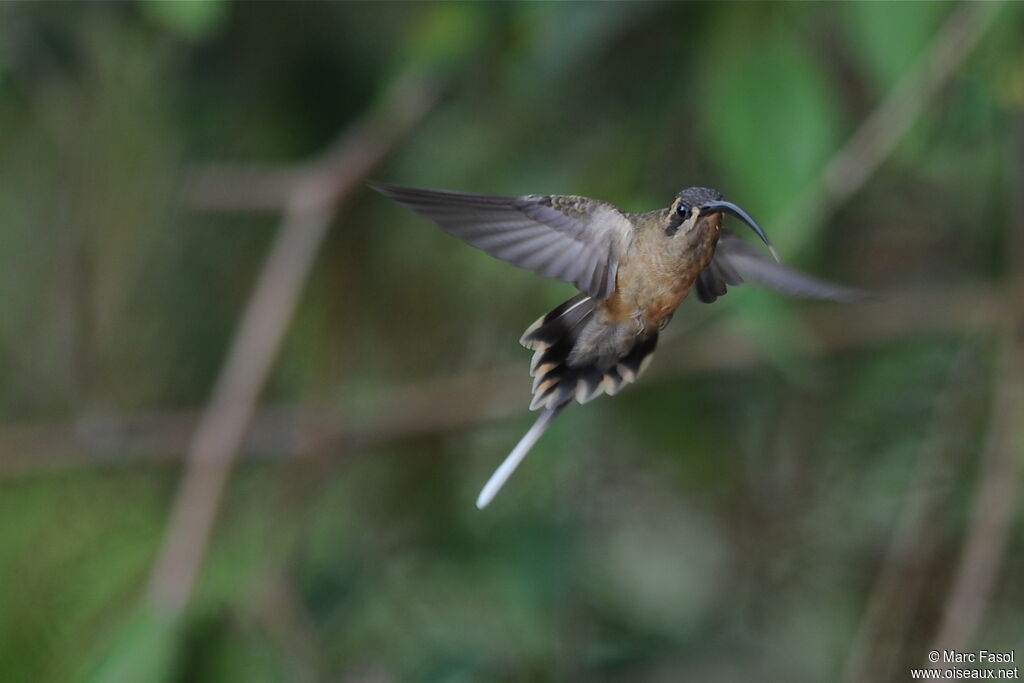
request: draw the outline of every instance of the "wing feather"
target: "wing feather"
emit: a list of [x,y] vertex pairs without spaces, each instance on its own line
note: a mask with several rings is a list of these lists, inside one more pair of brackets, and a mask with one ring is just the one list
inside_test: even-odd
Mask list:
[[618,262],[628,249],[633,228],[626,217],[609,203],[578,196],[551,195],[496,196],[434,190],[370,183],[373,189],[436,223],[446,232],[507,262],[574,285],[583,292],[598,300],[606,299],[614,289]]
[[848,302],[866,299],[872,296],[869,292],[821,279],[773,261],[733,234],[723,230],[712,263],[699,274],[696,290],[699,300],[709,304],[727,292],[727,285],[737,285],[746,281],[760,285],[790,296]]

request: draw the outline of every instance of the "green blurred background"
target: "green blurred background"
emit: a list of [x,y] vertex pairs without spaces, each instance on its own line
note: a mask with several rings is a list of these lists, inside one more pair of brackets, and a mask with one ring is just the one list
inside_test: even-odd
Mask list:
[[[998,651],[1024,646],[1024,535],[1016,505],[1024,423],[1020,393],[1024,202],[1024,18],[1021,6],[929,4],[233,3],[0,4],[0,681],[903,681],[936,642]],[[760,219],[788,262],[831,279],[877,290],[882,299],[849,306],[794,301],[748,287],[736,288],[712,307],[689,300],[676,315],[648,376],[618,396],[566,412],[487,511],[472,505],[479,486],[528,426],[529,353],[515,343],[524,327],[572,292],[471,250],[363,187],[364,172],[347,179],[231,475],[187,610],[168,609],[148,588],[179,488],[186,452],[278,226],[290,180],[358,121],[401,119],[402,88],[430,93],[417,123],[394,135],[369,177],[406,184],[498,193],[577,193],[607,199],[630,211],[663,206],[690,184],[716,186]],[[931,90],[884,107],[890,92],[927,82],[929,55],[941,61],[944,30],[978,39]],[[859,176],[835,161],[853,159],[905,123],[909,130]],[[885,115],[875,133],[853,138],[880,108]]]

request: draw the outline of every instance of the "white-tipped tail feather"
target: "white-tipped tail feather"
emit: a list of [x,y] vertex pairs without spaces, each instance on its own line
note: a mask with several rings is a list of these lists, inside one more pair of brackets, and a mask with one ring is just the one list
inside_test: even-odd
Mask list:
[[531,364],[533,380],[531,410],[543,409],[533,425],[493,474],[480,493],[476,505],[481,509],[488,505],[561,410],[573,400],[585,403],[602,394],[614,394],[623,386],[634,381],[650,361],[657,342],[657,330],[641,336],[632,321],[617,323],[594,317],[597,306],[592,298],[581,293],[563,303],[531,325],[522,336],[521,343],[535,352]]
[[490,503],[533,446],[543,434],[555,417],[559,414],[566,404],[563,404],[554,408],[545,409],[511,452],[491,476],[481,491],[476,502],[477,509],[482,509]]

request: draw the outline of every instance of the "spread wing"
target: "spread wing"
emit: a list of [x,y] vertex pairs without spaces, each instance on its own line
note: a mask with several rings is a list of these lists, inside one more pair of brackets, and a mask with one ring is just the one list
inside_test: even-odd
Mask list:
[[703,302],[710,303],[727,292],[727,285],[737,285],[746,281],[761,285],[787,295],[804,298],[824,299],[842,302],[854,301],[872,297],[870,292],[837,284],[809,275],[766,258],[754,248],[730,232],[723,230],[712,263],[699,274],[696,284],[697,297]]
[[446,232],[495,257],[546,276],[565,281],[597,300],[606,299],[615,289],[617,266],[629,245],[632,232],[631,225],[624,215],[610,203],[577,196],[547,195],[495,196],[404,187],[370,182],[370,187],[424,217],[434,221]]

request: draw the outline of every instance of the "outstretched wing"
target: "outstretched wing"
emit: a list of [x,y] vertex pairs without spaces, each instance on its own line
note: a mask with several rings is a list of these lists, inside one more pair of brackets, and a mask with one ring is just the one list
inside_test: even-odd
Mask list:
[[727,285],[737,285],[745,282],[751,282],[791,296],[847,302],[870,298],[871,294],[866,291],[837,284],[809,275],[766,258],[754,248],[730,232],[723,230],[712,263],[699,274],[696,284],[697,297],[703,302],[710,303],[727,292]]
[[438,224],[444,231],[498,258],[548,277],[566,281],[597,300],[606,299],[614,290],[618,263],[629,245],[632,232],[630,223],[620,211],[607,202],[576,196],[548,195],[497,196],[404,187],[372,182],[371,188]]

